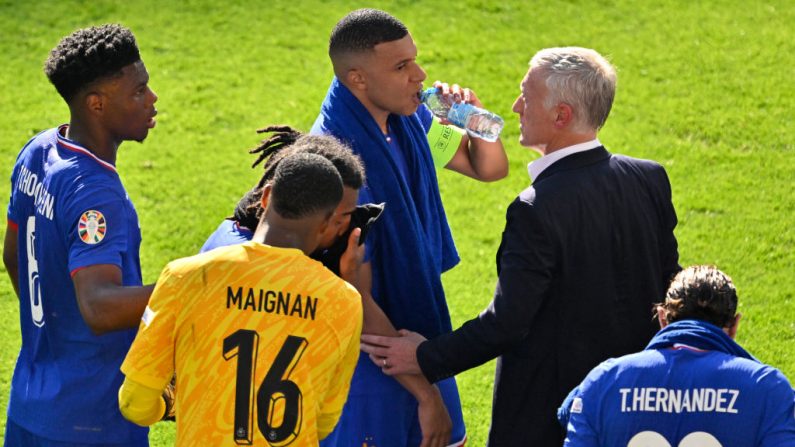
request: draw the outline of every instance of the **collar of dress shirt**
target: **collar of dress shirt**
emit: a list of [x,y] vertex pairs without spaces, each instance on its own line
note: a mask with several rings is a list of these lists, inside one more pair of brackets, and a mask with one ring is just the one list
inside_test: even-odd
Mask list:
[[555,151],[529,163],[527,168],[530,178],[534,180],[547,168],[559,160],[567,156],[599,147],[601,144],[597,138],[596,139],[566,147]]

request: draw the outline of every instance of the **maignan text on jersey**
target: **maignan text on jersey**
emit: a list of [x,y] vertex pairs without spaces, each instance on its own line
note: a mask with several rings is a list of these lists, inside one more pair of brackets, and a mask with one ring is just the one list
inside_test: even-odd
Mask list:
[[242,311],[252,311],[294,316],[306,319],[315,320],[318,299],[307,295],[295,294],[288,292],[258,289],[238,287],[235,289],[228,285],[227,292],[226,305],[227,309],[235,308]]

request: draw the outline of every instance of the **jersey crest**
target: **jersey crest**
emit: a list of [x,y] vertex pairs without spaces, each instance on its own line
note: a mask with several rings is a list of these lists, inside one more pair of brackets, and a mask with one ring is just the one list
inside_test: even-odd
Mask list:
[[104,238],[107,230],[105,217],[101,212],[94,210],[88,210],[83,213],[79,219],[77,232],[80,238],[84,243],[92,245],[101,242]]

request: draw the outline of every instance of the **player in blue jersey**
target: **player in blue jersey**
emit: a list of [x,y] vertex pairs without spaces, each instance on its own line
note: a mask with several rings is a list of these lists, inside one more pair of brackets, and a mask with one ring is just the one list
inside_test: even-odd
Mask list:
[[571,395],[558,413],[563,419],[570,416],[565,447],[601,446],[654,447],[772,447],[795,446],[795,394],[785,376],[775,368],[762,364],[733,341],[740,319],[735,288],[730,278],[713,266],[694,266],[681,271],[669,287],[665,301],[657,306],[657,314],[661,329],[642,352],[606,361],[594,369]]
[[80,29],[62,39],[45,62],[45,73],[69,107],[70,122],[38,134],[22,148],[12,172],[3,260],[19,298],[22,344],[12,379],[5,435],[5,446],[148,446],[147,430],[125,420],[120,413],[116,396],[124,376],[118,370],[131,344],[153,287],[142,285],[139,252],[141,237],[136,211],[121,182],[115,166],[119,145],[125,140],[143,141],[154,124],[156,95],[148,86],[149,77],[132,32],[116,24]]
[[[439,126],[418,99],[426,74],[417,62],[417,48],[405,25],[387,12],[371,9],[361,9],[349,13],[337,23],[330,36],[328,50],[335,74],[311,133],[331,134],[348,144],[363,160],[369,181],[360,193],[360,202],[386,202],[385,214],[373,229],[365,266],[376,302],[389,318],[390,333],[397,335],[394,327],[411,329],[430,337],[448,332],[452,329],[440,274],[456,265],[459,260],[441,200],[435,169],[444,167],[481,181],[495,181],[507,175],[508,163],[501,141],[491,142],[466,136],[445,140],[431,137]],[[385,447],[459,445],[465,443],[466,435],[455,379],[449,379],[432,386],[421,376],[387,377],[363,355],[355,372],[349,397],[337,428],[323,443],[323,447],[361,445]],[[446,96],[480,106],[477,96],[470,89],[436,84]]]

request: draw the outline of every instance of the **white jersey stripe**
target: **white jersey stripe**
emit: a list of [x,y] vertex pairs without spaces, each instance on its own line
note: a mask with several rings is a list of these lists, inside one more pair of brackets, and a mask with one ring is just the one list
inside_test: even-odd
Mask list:
[[117,172],[114,165],[103,160],[98,157],[89,150],[66,138],[62,136],[62,132],[69,125],[65,124],[60,126],[57,133],[58,143],[65,147],[66,149],[86,155],[90,157],[104,167],[115,172]]

